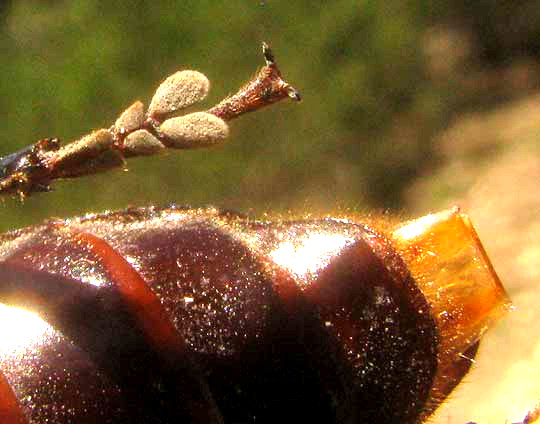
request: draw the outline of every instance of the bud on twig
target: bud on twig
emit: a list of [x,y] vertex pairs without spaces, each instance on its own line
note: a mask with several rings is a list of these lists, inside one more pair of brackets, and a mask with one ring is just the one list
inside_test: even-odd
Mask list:
[[187,115],[166,120],[160,127],[161,133],[171,142],[170,146],[176,148],[190,148],[204,146],[219,143],[228,136],[229,130],[227,124],[221,119],[207,112],[196,112]]
[[148,110],[148,115],[156,119],[166,117],[203,99],[207,96],[209,90],[210,84],[206,76],[199,72],[195,71],[179,71],[167,78],[158,88],[152,100]]
[[142,126],[144,122],[144,106],[142,102],[136,100],[129,108],[125,110],[117,120],[114,125],[114,129],[115,133],[122,135],[134,131]]
[[124,148],[123,152],[126,157],[134,156],[151,155],[158,153],[167,147],[159,141],[156,137],[146,130],[136,130],[127,136],[124,141]]

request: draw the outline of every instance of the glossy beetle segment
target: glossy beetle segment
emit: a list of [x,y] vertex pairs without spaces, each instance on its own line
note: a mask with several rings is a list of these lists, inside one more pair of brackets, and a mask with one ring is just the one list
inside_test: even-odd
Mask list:
[[294,277],[294,281],[303,298],[316,310],[317,316],[340,345],[348,368],[348,383],[353,389],[348,394],[347,417],[354,417],[353,422],[380,422],[386,419],[413,423],[425,403],[435,373],[437,352],[437,336],[434,322],[430,314],[419,314],[418,310],[428,310],[429,306],[411,278],[403,262],[396,254],[389,241],[383,235],[364,225],[335,219],[322,220],[273,223],[252,223],[241,228],[245,238],[257,240],[257,249],[264,257],[269,258],[270,268],[286,268]]
[[[22,349],[1,351],[0,364],[30,423],[107,422],[159,423],[176,422],[208,423],[231,422],[346,422],[413,423],[426,416],[442,398],[433,398],[433,386],[442,368],[453,380],[436,393],[447,393],[467,371],[470,363],[440,353],[444,335],[422,288],[416,283],[391,239],[362,224],[337,219],[261,222],[218,210],[169,207],[136,209],[53,222],[7,234],[0,238],[0,301],[37,311],[49,324],[25,341]],[[474,356],[475,340],[465,353]],[[51,361],[51,354],[71,360]],[[77,399],[69,393],[81,392]]]
[[[131,415],[144,412],[138,403],[128,404],[121,388],[97,366],[89,354],[64,337],[61,333],[30,312],[18,310],[0,304],[0,316],[8,320],[15,329],[15,335],[4,327],[1,335],[3,341],[8,341],[2,347],[0,367],[17,396],[20,407],[24,414],[22,423],[60,423],[77,422],[100,423],[127,422],[126,409]],[[10,424],[18,421],[1,421]]]
[[[407,272],[405,278],[394,268],[386,268],[384,261],[362,238],[348,248],[343,250],[321,273],[313,285],[306,290],[306,297],[317,304],[320,315],[327,327],[343,345],[348,362],[352,366],[354,391],[352,416],[359,422],[393,421],[412,422],[417,418],[426,401],[436,368],[437,348],[437,332],[431,316],[419,314],[417,310],[430,308]],[[369,233],[363,237],[374,236]]]
[[[97,407],[94,396],[89,396],[90,408],[71,396],[73,385],[99,387],[114,407],[127,412],[126,422],[147,422],[155,419],[153,408],[160,404],[162,421],[189,420],[196,422],[217,423],[221,421],[205,382],[192,362],[181,338],[171,326],[157,299],[138,278],[138,274],[103,241],[83,232],[74,232],[64,225],[53,225],[40,232],[40,244],[28,239],[20,244],[0,265],[0,275],[4,283],[0,288],[0,295],[5,302],[24,306],[38,313],[59,332],[53,338],[45,331],[40,338],[34,334],[34,342],[23,355],[23,359],[8,356],[5,360],[13,379],[29,373],[28,369],[45,370],[41,374],[47,376],[46,381],[58,381],[56,385],[42,387],[39,379],[31,379],[20,382],[19,398],[31,410],[32,422],[40,423],[47,420],[60,423],[77,421],[88,422],[119,422],[120,412],[103,416],[103,409]],[[73,359],[70,361],[54,361],[52,355]],[[91,374],[109,376],[105,383]],[[123,405],[137,405],[127,409]],[[150,329],[149,322],[157,325]],[[88,373],[91,379],[83,377]],[[122,396],[118,401],[118,391]]]

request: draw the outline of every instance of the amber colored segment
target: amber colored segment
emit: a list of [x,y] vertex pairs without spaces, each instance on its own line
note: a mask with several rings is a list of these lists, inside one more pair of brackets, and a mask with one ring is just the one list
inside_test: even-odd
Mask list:
[[511,303],[484,250],[468,216],[460,212],[458,208],[428,215],[411,222],[393,232],[395,248],[402,254],[421,290],[430,303],[441,334],[441,342],[440,351],[446,354],[460,354],[477,342],[487,329],[511,307]]
[[435,318],[439,332],[439,341],[438,368],[431,391],[430,402],[425,406],[424,418],[430,415],[442,399],[446,398],[467,372],[474,359],[478,342],[484,333],[507,311],[511,308],[511,303],[485,252],[468,216],[460,212],[459,207],[434,214],[430,214],[406,224],[393,232],[393,240],[396,250],[401,254],[417,284],[431,306],[431,314]]
[[2,373],[0,373],[0,422],[3,424],[26,424],[27,421],[22,411],[18,401],[9,384]]

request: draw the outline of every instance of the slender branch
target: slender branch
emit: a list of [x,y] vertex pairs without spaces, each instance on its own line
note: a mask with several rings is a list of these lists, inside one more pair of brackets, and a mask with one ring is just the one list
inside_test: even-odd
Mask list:
[[207,111],[227,121],[247,112],[254,111],[262,107],[279,101],[288,97],[296,101],[300,101],[300,95],[298,91],[283,80],[273,55],[268,45],[263,42],[263,54],[265,58],[266,64],[252,80],[243,87],[234,95],[225,99],[217,105]]
[[146,113],[142,103],[138,101],[125,110],[110,128],[97,130],[63,146],[57,138],[46,138],[0,159],[0,195],[15,195],[23,198],[37,192],[49,191],[53,180],[63,178],[73,178],[105,171],[124,165],[125,158],[159,153],[169,148],[190,149],[222,143],[228,135],[227,122],[245,113],[253,111],[287,98],[299,101],[300,96],[297,90],[284,81],[269,46],[263,42],[263,53],[266,64],[252,79],[235,94],[225,99],[205,112],[196,112],[181,116],[175,116],[178,111],[204,98],[208,91],[209,83],[205,76],[195,71],[181,71],[170,76],[159,86]]

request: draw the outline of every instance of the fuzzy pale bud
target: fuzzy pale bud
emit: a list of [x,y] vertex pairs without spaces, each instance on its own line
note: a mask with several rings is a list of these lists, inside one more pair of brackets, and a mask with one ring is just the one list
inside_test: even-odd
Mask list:
[[123,153],[127,156],[151,155],[157,153],[166,147],[154,136],[145,130],[138,130],[129,134],[124,141],[124,148]]
[[170,115],[205,98],[208,93],[210,84],[206,76],[199,72],[190,70],[186,71],[180,71],[170,76],[158,87],[149,107],[148,112],[149,116],[159,119]]
[[116,131],[123,134],[128,133],[140,128],[143,124],[144,120],[144,107],[142,102],[138,101],[134,103],[124,111],[116,121],[114,125]]
[[179,148],[190,148],[207,146],[218,143],[227,137],[229,132],[228,125],[221,119],[211,114],[204,112],[195,112],[187,115],[166,120],[160,127],[160,132],[167,138],[171,145],[170,147]]

